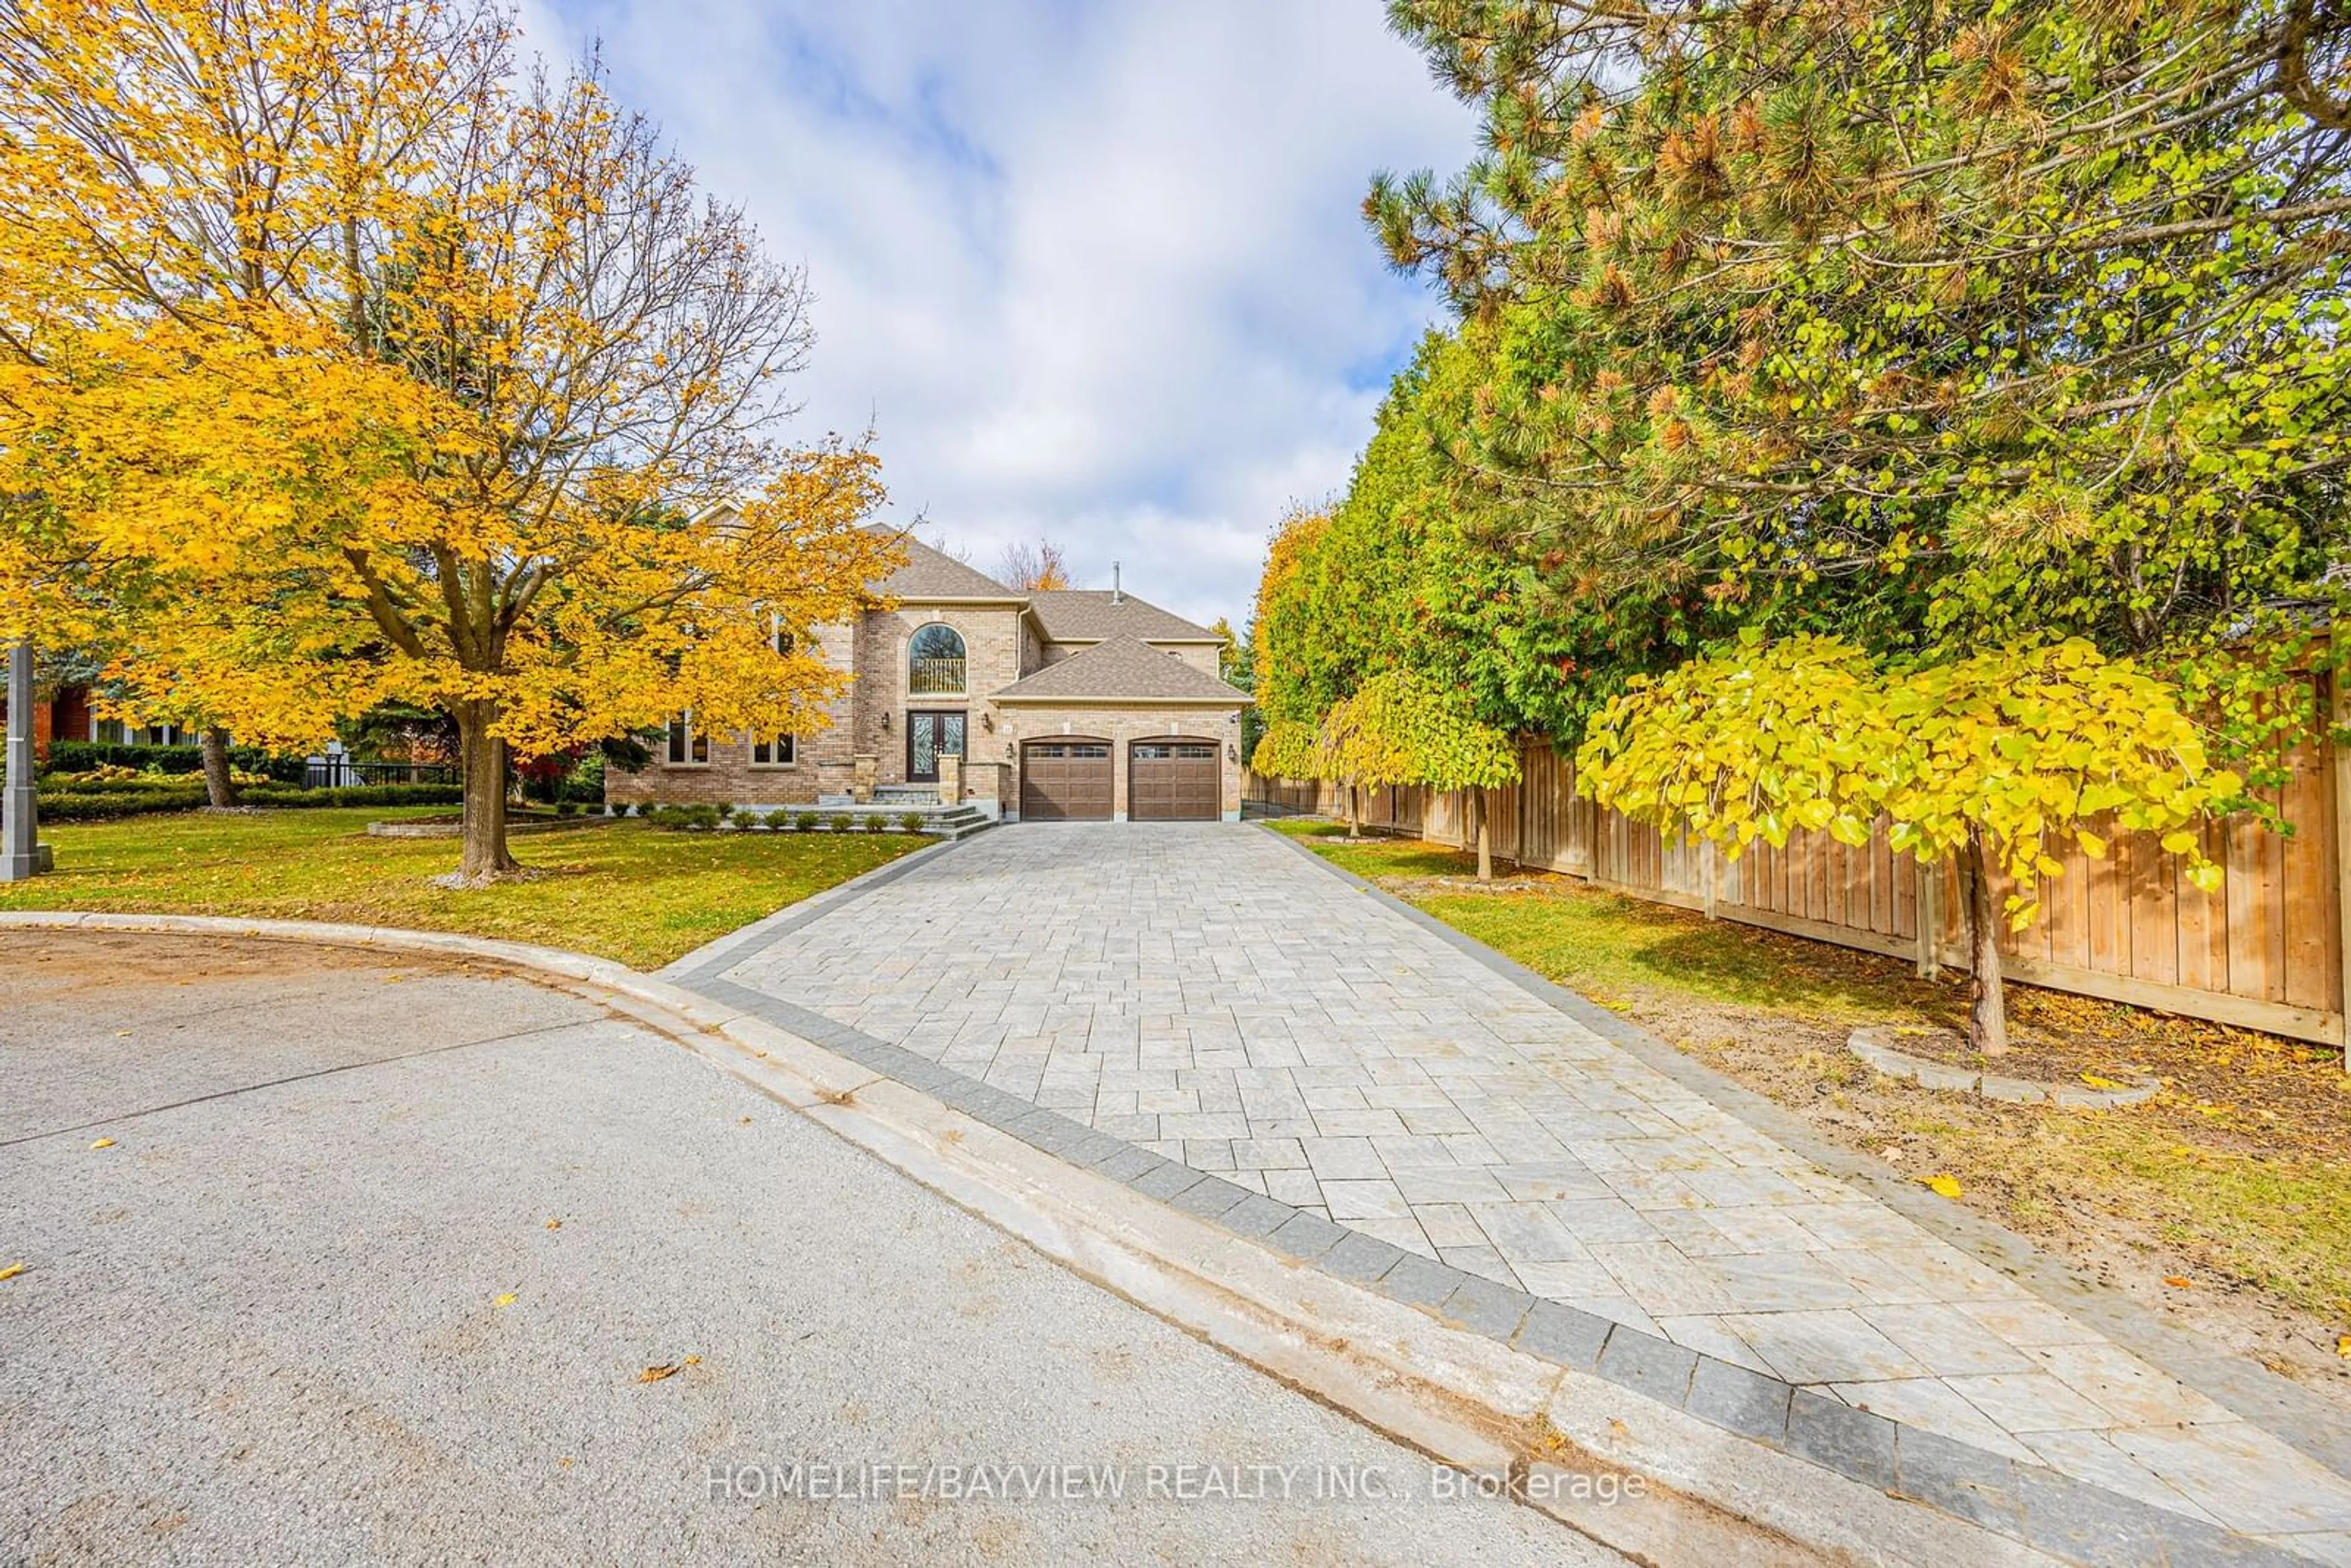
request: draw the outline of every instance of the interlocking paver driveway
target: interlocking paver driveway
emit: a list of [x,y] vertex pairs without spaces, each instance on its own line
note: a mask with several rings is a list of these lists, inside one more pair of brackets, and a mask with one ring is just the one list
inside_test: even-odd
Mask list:
[[987,834],[785,935],[733,966],[726,977],[893,1042],[1110,1133],[1417,1252],[2012,1458],[2044,1464],[2182,1514],[2340,1552],[2350,1542],[2351,1484],[1886,1206],[1849,1186],[1254,826],[1125,824],[1015,826]]

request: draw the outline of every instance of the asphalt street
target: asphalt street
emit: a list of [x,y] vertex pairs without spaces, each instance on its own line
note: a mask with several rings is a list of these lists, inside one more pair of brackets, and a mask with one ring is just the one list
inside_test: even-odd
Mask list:
[[583,998],[476,967],[259,942],[11,931],[0,939],[0,1562],[1491,1563],[1613,1563],[1623,1560],[1524,1509],[1447,1490],[1425,1460],[1066,1271],[641,1026]]

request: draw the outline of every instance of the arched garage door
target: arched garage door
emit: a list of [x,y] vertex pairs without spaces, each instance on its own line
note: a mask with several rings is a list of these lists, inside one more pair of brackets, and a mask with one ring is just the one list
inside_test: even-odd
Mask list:
[[1130,749],[1129,817],[1136,821],[1212,821],[1221,819],[1222,773],[1218,743],[1186,737],[1134,741]]
[[1108,741],[1083,737],[1061,737],[1025,742],[1022,750],[1020,808],[1022,821],[1110,820],[1113,811],[1113,768],[1111,746]]

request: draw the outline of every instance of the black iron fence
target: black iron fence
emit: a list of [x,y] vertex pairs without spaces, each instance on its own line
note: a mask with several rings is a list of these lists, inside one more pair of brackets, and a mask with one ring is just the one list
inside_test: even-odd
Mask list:
[[453,784],[459,782],[456,767],[450,764],[359,760],[345,755],[308,758],[303,786],[309,789],[367,787],[384,785]]

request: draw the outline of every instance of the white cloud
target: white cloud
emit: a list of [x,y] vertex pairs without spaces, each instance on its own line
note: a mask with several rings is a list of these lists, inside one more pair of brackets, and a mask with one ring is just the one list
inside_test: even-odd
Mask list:
[[560,57],[601,37],[618,95],[659,119],[715,194],[747,206],[780,257],[806,262],[818,298],[816,361],[801,384],[804,430],[876,428],[895,515],[921,513],[985,569],[1006,540],[1043,536],[1062,542],[1081,580],[1105,585],[1115,559],[1130,589],[1201,620],[1246,612],[1264,538],[1286,501],[1336,489],[1365,438],[1384,377],[1437,308],[1423,287],[1386,273],[1356,209],[1374,167],[1457,166],[1471,150],[1469,116],[1429,84],[1414,52],[1384,31],[1375,0],[1184,0],[1084,8],[1062,0],[837,5],[820,0],[584,0],[524,10],[531,45]]

